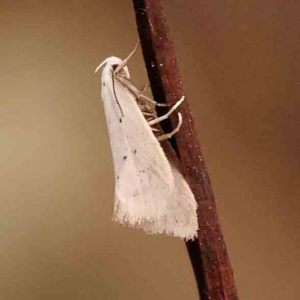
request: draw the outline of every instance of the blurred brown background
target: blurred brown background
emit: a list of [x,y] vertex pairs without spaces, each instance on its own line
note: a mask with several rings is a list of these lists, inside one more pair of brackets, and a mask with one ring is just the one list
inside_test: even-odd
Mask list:
[[[0,64],[1,68],[0,113],[0,221],[0,298],[7,300],[70,299],[75,300],[92,299],[198,299],[195,283],[184,243],[177,239],[163,236],[150,237],[139,231],[124,228],[110,222],[113,206],[113,171],[104,114],[100,98],[100,75],[94,75],[93,70],[107,56],[115,55],[125,57],[134,47],[137,37],[131,1],[22,1],[0,0]],[[299,196],[300,139],[299,134],[300,21],[299,17],[300,5],[293,1],[182,1],[166,0],[165,9],[176,48],[180,67],[214,189],[220,217],[234,271],[240,299],[252,300],[300,299],[295,290],[299,284],[300,207]],[[140,52],[130,63],[133,79],[139,87],[148,82]]]

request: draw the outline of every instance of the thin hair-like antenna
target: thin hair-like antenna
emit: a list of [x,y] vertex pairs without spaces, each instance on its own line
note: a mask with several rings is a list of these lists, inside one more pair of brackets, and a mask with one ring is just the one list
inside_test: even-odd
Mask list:
[[[113,92],[118,106],[121,112],[123,118],[124,116],[124,114],[120,104],[117,97],[115,89],[115,85],[114,78],[115,74],[116,73],[112,72],[112,80]],[[95,70],[95,73],[97,73],[101,67],[107,63],[107,59],[106,59],[102,62],[101,62]]]
[[[140,41],[138,41],[135,47],[128,57],[123,60],[117,67],[112,74],[112,82],[113,90],[115,98],[120,110],[123,117],[124,117],[124,114],[120,104],[117,97],[115,88],[115,84],[114,79],[115,79],[115,75],[123,69],[127,64],[130,58],[134,55],[138,48],[140,44]],[[95,69],[95,73],[97,73],[100,68],[107,62],[107,59],[104,60],[104,61],[100,63],[98,67]]]
[[[128,57],[123,60],[117,67],[114,71],[112,75],[112,81],[113,89],[116,100],[117,103],[119,107],[123,117],[124,117],[124,114],[122,109],[120,105],[116,94],[115,87],[114,76],[124,68],[127,64],[130,58],[134,55],[138,48],[140,44],[140,41],[138,41],[135,47],[132,52],[128,55]],[[96,70],[102,65],[101,63],[100,65]]]
[[105,60],[101,62],[95,70],[94,73],[97,73],[102,66],[107,62],[107,59],[105,59]]
[[121,112],[123,118],[124,116],[124,114],[121,106],[118,100],[116,93],[115,87],[115,83],[114,79],[115,75],[116,74],[112,73],[112,85],[115,98]]
[[126,66],[130,58],[134,55],[138,48],[140,44],[140,41],[138,41],[135,47],[132,52],[128,55],[128,57],[126,58],[120,63],[116,69],[115,68],[114,74],[116,74]]

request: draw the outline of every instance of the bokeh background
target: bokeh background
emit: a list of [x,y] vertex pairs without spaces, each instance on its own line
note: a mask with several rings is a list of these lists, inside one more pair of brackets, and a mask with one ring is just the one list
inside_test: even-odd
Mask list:
[[[115,55],[125,57],[138,41],[131,1],[91,1],[0,0],[0,75],[1,80],[0,101],[0,298],[5,300],[88,299],[158,299],[198,299],[195,282],[184,244],[180,240],[163,236],[150,237],[139,231],[125,228],[111,222],[113,207],[113,171],[105,119],[100,97],[100,76],[93,73],[96,66],[107,56]],[[300,142],[299,133],[300,17],[300,3],[290,0],[242,1],[164,0],[165,11],[177,51],[178,61],[194,117],[215,194],[220,218],[235,275],[240,298],[246,300],[299,299],[300,208],[299,193]],[[130,62],[133,81],[140,87],[148,81],[140,51]]]

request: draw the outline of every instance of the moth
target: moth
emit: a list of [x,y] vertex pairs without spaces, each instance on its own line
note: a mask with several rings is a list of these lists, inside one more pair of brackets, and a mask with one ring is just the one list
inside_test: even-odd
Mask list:
[[[96,68],[95,73],[102,67],[101,86],[101,93],[107,124],[114,167],[115,185],[114,213],[113,220],[124,225],[142,229],[149,234],[164,233],[168,235],[183,238],[187,240],[196,238],[198,227],[196,210],[197,206],[194,196],[181,171],[179,162],[172,151],[167,140],[179,130],[183,120],[181,114],[177,112],[178,118],[178,125],[169,133],[163,133],[158,125],[163,120],[167,119],[180,105],[184,100],[184,96],[175,103],[166,114],[158,117],[154,106],[163,106],[147,96],[132,83],[127,63],[137,49],[138,44],[125,60],[114,56],[108,57]],[[167,151],[172,159],[166,156]]]

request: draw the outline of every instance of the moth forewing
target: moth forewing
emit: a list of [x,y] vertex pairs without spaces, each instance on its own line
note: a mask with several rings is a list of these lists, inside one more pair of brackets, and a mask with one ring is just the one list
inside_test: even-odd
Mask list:
[[[120,59],[113,58],[105,64],[102,75],[102,92],[101,92],[108,128],[114,167],[115,179],[115,214],[114,219],[121,223],[127,223],[132,226],[136,226],[145,220],[153,222],[166,214],[166,208],[170,197],[169,190],[174,188],[174,182],[171,169],[162,149],[143,116],[132,94],[113,77],[111,64],[120,63]],[[123,117],[116,103],[115,94],[121,106],[124,115]]]
[[[114,220],[120,223],[143,229],[148,233],[164,233],[182,238],[191,239],[196,236],[198,227],[197,223],[196,204],[194,197],[178,166],[175,154],[169,161],[158,140],[162,133],[158,124],[163,118],[167,118],[177,107],[171,108],[171,112],[158,119],[154,106],[156,102],[152,100],[148,101],[129,79],[129,72],[127,67],[121,59],[116,57],[110,57],[105,60],[102,75],[102,88],[101,92],[109,134],[115,177],[115,199]],[[168,146],[168,142],[164,141],[164,148]],[[170,148],[166,153],[169,155]]]

